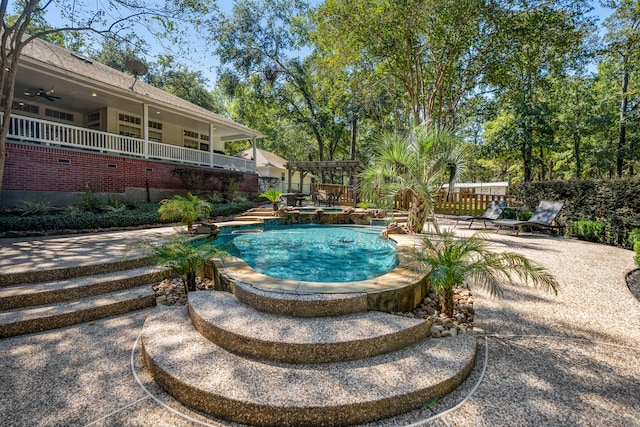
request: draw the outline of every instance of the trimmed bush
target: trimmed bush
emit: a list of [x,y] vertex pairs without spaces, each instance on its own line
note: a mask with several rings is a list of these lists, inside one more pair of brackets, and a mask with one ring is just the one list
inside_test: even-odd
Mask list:
[[572,221],[570,228],[570,234],[581,240],[583,240],[600,243],[608,243],[607,228],[607,224],[603,222],[586,220],[581,220],[577,221]]
[[214,205],[213,209],[211,212],[211,217],[224,216],[228,216],[238,214],[247,210],[254,206],[252,202],[248,201],[235,201],[235,202],[223,204]]
[[635,253],[634,261],[639,268],[640,266],[640,228],[634,228],[630,233],[628,239],[632,246]]

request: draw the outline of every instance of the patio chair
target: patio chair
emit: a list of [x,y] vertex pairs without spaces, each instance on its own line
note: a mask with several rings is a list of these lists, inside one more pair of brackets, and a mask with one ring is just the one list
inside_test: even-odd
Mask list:
[[336,202],[339,206],[340,202],[340,199],[342,195],[342,191],[339,191],[337,195],[329,194],[328,195],[327,205],[330,206],[335,206]]
[[497,220],[506,208],[508,204],[508,200],[492,200],[485,212],[479,216],[457,216],[453,218],[456,222],[455,226],[457,226],[459,221],[469,221],[469,229],[475,220],[482,220],[486,228],[486,221],[490,221]]
[[526,221],[510,220],[509,219],[497,220],[491,222],[498,227],[497,234],[502,227],[508,227],[517,228],[516,235],[517,236],[523,226],[529,226],[546,229],[549,229],[555,232],[563,227],[562,226],[552,225],[563,206],[564,201],[541,201],[539,205],[530,219]]
[[318,190],[312,194],[312,198],[314,202],[314,205],[326,204],[328,207],[329,203],[329,199],[326,190]]

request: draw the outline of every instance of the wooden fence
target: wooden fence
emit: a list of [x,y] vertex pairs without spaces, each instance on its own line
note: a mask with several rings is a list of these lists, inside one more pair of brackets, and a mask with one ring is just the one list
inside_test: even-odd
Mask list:
[[508,195],[493,195],[470,193],[453,193],[449,194],[445,191],[441,191],[434,199],[434,209],[437,214],[456,215],[481,215],[487,208],[491,201],[496,200],[507,200],[511,203],[515,197]]
[[[441,191],[434,199],[434,209],[437,214],[452,215],[482,215],[492,200],[507,200],[511,203],[515,197],[508,195],[493,195],[470,193],[453,193],[449,194],[445,191]],[[312,191],[325,190],[327,194],[340,195],[339,203],[342,205],[353,206],[353,191],[352,186],[336,184],[322,184],[314,183],[312,186]],[[407,196],[398,196],[394,201],[394,209],[407,210],[411,207],[411,199]]]

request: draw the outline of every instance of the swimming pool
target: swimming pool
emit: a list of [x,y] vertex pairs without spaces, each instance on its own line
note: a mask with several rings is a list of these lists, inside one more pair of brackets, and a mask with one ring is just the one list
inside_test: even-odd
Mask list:
[[228,231],[223,229],[215,243],[224,247],[230,254],[243,260],[256,271],[265,275],[281,279],[315,282],[349,282],[365,280],[380,276],[395,268],[398,264],[395,241],[382,239],[380,235],[382,228],[378,227],[337,226],[321,225],[302,225],[300,226],[284,226],[267,229],[260,229]]

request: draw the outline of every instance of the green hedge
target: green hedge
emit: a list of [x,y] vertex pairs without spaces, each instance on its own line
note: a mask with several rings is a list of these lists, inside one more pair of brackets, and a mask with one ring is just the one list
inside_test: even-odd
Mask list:
[[[134,209],[117,212],[106,212],[100,213],[82,212],[71,214],[66,212],[57,214],[22,216],[0,216],[0,232],[13,231],[52,231],[68,229],[78,230],[102,228],[137,226],[172,222],[170,221],[162,221],[157,211],[159,207],[157,203],[136,204]],[[215,205],[210,216],[230,216],[247,210],[253,207],[253,203],[246,201]]]
[[70,229],[80,230],[85,229],[118,227],[137,226],[141,225],[162,223],[157,212],[147,212],[135,210],[120,212],[108,212],[95,214],[90,212],[84,212],[72,215],[66,213],[62,214],[30,216],[26,217],[12,216],[0,217],[0,231],[44,231]]
[[233,202],[224,204],[219,204],[215,205],[210,215],[211,217],[224,216],[228,216],[238,214],[247,210],[254,206],[252,202],[248,201],[241,201],[237,202]]
[[606,224],[611,243],[627,247],[631,247],[627,237],[633,228],[640,228],[640,178],[625,178],[627,179],[548,181],[518,184],[514,184],[511,188],[512,193],[521,204],[527,209],[534,210],[541,200],[564,200],[565,204],[557,220],[560,225],[568,225],[576,221],[596,221]]

